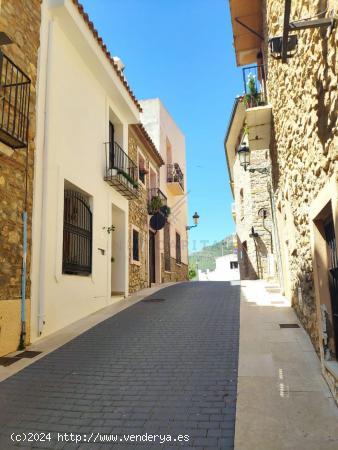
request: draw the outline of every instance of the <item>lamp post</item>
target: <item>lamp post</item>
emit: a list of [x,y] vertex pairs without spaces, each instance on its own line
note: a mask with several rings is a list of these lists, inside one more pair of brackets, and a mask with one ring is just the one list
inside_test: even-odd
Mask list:
[[187,224],[186,229],[187,231],[193,228],[197,227],[197,224],[198,226],[200,216],[199,216],[196,211],[193,216],[192,216],[194,224],[195,225],[192,225],[188,226]]

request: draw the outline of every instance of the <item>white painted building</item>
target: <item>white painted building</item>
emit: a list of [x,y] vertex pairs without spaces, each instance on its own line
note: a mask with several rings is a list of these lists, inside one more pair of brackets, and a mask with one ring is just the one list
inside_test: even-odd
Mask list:
[[133,198],[135,191],[134,178],[135,168],[123,152],[128,152],[128,125],[139,122],[140,107],[119,70],[76,0],[44,0],[42,4],[41,46],[39,56],[37,115],[33,226],[31,341],[51,333],[111,303],[118,296],[128,295],[128,198]]
[[[186,279],[184,274],[188,267],[188,240],[186,227],[187,223],[187,180],[186,171],[185,138],[183,134],[160,100],[157,98],[140,101],[142,109],[141,120],[166,164],[161,167],[160,182],[160,189],[167,199],[167,203],[171,210],[168,222],[165,228],[158,233],[156,238],[158,250],[162,256],[161,260],[161,274],[157,274],[157,281],[164,281]],[[167,248],[171,248],[168,254]]]
[[198,281],[231,281],[240,280],[240,276],[239,271],[237,254],[229,254],[216,258],[216,267],[214,271],[207,270],[206,272],[198,270]]

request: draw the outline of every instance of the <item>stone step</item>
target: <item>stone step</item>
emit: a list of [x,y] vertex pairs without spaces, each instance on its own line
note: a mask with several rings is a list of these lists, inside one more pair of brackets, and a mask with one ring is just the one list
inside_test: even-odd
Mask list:
[[272,285],[266,285],[265,288],[268,293],[274,293],[281,294],[281,290],[280,286],[276,284],[274,285],[270,284]]

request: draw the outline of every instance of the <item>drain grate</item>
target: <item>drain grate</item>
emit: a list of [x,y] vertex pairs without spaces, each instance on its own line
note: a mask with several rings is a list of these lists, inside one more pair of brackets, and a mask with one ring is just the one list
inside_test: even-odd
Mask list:
[[299,328],[301,327],[297,324],[279,324],[280,328]]
[[18,358],[12,357],[0,357],[0,366],[4,366],[5,367],[9,366],[14,363],[18,361]]
[[41,351],[32,351],[26,350],[28,351],[24,351],[16,355],[15,358],[19,359],[24,358],[33,358],[38,355],[42,353]]
[[165,299],[163,298],[149,298],[142,300],[142,302],[151,303],[155,303],[165,301]]

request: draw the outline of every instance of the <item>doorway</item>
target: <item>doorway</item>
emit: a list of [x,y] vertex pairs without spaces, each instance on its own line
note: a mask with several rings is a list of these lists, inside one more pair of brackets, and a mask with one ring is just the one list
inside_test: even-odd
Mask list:
[[156,233],[150,230],[149,231],[149,284],[157,282],[156,281]]
[[332,320],[333,335],[336,357],[338,356],[338,258],[336,240],[334,224],[332,214],[324,224],[324,232],[327,250],[327,269],[329,289],[331,302]]
[[110,232],[111,240],[111,296],[126,296],[126,280],[127,272],[126,268],[128,251],[127,246],[126,219],[126,215],[123,210],[113,205],[112,208],[112,223],[114,226],[114,231]]

